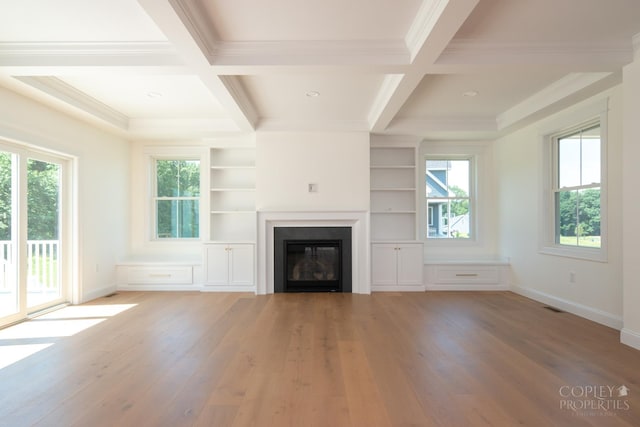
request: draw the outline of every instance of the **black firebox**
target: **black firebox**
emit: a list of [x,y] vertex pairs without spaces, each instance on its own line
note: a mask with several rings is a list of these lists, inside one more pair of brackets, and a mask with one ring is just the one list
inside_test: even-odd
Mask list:
[[351,262],[352,249],[351,244],[351,227],[274,227],[274,289],[275,293],[284,292],[351,292],[352,287],[351,282],[352,271]]

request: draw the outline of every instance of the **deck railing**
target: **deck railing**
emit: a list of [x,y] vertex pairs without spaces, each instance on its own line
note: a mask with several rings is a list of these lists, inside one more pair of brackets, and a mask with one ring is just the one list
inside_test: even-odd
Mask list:
[[[27,243],[27,284],[29,292],[57,289],[59,280],[58,260],[59,254],[59,240],[29,240]],[[0,291],[5,290],[10,290],[15,288],[14,280],[13,265],[13,247],[11,241],[0,241],[0,261],[1,265],[0,278]]]

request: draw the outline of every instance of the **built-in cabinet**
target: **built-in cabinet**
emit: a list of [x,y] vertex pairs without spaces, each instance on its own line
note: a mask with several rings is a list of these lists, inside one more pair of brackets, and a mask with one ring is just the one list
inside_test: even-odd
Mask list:
[[181,290],[192,289],[194,285],[194,271],[198,263],[194,260],[193,262],[186,261],[182,262],[177,262],[174,260],[166,260],[165,262],[154,260],[140,259],[121,262],[117,265],[116,272],[117,288],[127,290]]
[[447,262],[441,261],[432,261],[427,264],[425,270],[425,282],[427,290],[508,290],[510,281],[509,277],[509,262],[505,260],[499,260],[470,261],[451,261]]
[[255,291],[255,247],[257,222],[255,197],[256,179],[256,152],[254,146],[224,146],[210,149],[210,164],[209,197],[210,219],[209,226],[210,241],[205,243],[203,255],[205,282],[202,290]]
[[205,279],[204,290],[221,290],[228,291],[232,290],[241,291],[253,291],[255,282],[254,274],[255,256],[255,245],[247,243],[242,244],[232,243],[209,243],[204,245]]
[[380,139],[371,140],[370,155],[370,194],[371,236],[372,246],[371,257],[372,291],[397,290],[425,290],[422,280],[423,262],[423,243],[417,240],[418,202],[417,185],[418,181],[417,152],[417,142]]
[[416,242],[407,242],[403,243],[376,243],[372,244],[371,258],[372,258],[372,290],[377,291],[400,290],[408,291],[413,290],[424,290],[422,277],[423,265],[423,247],[422,243]]

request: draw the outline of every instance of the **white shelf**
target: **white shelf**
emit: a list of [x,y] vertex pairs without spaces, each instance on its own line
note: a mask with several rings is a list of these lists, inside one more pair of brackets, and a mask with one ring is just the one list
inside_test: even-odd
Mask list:
[[416,163],[415,152],[415,147],[372,147],[370,151],[370,163],[372,168],[389,167],[398,167],[400,166],[415,167]]
[[417,209],[416,147],[375,146],[370,148],[370,186],[371,239],[382,241],[410,241],[416,239]]
[[255,187],[256,183],[255,148],[250,147],[211,148],[210,187],[210,240],[215,241],[239,241],[248,242],[255,241],[256,233]]

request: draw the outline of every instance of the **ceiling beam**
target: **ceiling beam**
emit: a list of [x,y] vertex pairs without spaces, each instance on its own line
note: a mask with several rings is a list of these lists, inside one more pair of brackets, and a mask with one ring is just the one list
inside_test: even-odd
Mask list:
[[228,79],[224,80],[212,72],[208,56],[213,48],[205,35],[195,32],[199,26],[193,24],[199,20],[202,15],[193,13],[190,8],[190,4],[183,1],[172,0],[170,5],[169,0],[138,0],[139,3],[174,46],[187,66],[197,75],[225,109],[241,131],[253,131],[257,122],[257,114],[253,105],[249,102],[249,98],[240,84],[233,83]]
[[522,67],[528,66],[541,67],[557,66],[570,67],[575,71],[584,71],[585,69],[616,70],[633,60],[633,46],[631,42],[627,43],[551,43],[529,42],[525,43],[485,42],[473,40],[456,39],[451,41],[436,61],[436,65],[447,66],[458,66],[462,69],[469,66],[480,66],[503,67],[515,66]]
[[438,58],[477,5],[480,0],[437,0],[434,2],[424,1],[420,10],[405,39],[411,54],[412,63],[408,70],[401,79],[394,79],[395,90],[389,94],[389,88],[392,78],[388,77],[382,86],[368,117],[371,130],[375,132],[383,132],[394,118],[423,78],[424,74],[423,68],[436,62]]

